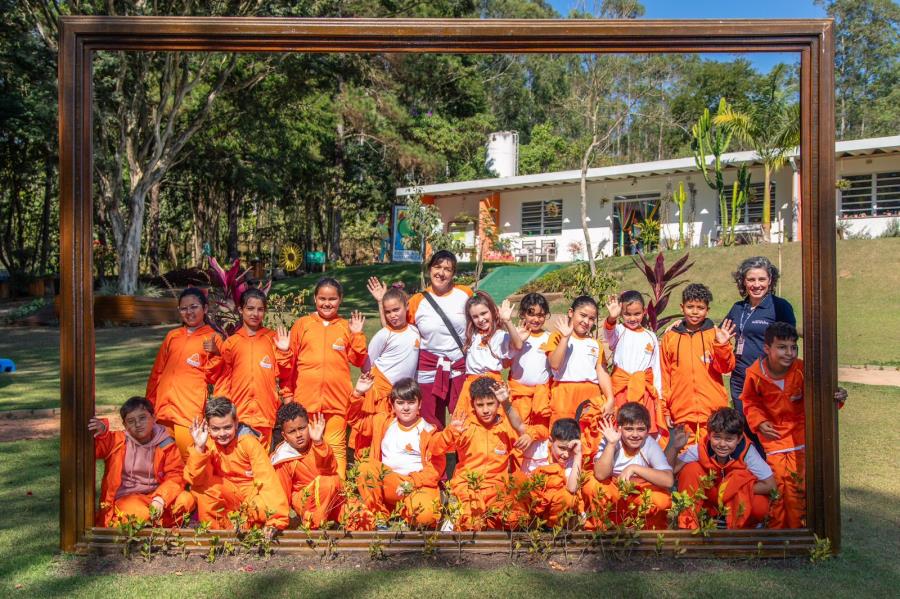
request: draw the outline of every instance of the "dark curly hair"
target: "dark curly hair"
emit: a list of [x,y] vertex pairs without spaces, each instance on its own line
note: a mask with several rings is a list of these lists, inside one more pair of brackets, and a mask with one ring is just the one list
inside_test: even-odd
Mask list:
[[763,256],[756,256],[745,259],[739,266],[736,272],[733,273],[733,278],[737,285],[738,291],[742,298],[746,298],[748,295],[744,281],[748,272],[753,269],[762,269],[767,271],[770,281],[769,292],[776,288],[780,274],[778,269],[773,265],[769,259]]

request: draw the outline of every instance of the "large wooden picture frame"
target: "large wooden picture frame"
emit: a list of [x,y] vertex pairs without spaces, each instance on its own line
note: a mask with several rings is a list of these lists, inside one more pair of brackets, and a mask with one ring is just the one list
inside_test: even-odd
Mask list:
[[[60,546],[67,552],[111,545],[116,531],[93,528],[95,497],[95,467],[92,438],[86,426],[94,411],[95,344],[92,279],[92,55],[101,50],[136,51],[531,53],[798,52],[800,57],[801,146],[803,350],[806,370],[807,472],[808,529],[797,530],[715,531],[705,538],[686,531],[665,531],[661,549],[685,547],[691,555],[802,555],[815,544],[815,536],[830,539],[835,552],[840,546],[840,517],[837,418],[833,397],[836,387],[835,186],[834,150],[833,27],[832,20],[624,21],[357,20],[317,19],[63,17],[60,26],[59,95],[61,270],[61,473]],[[473,534],[465,546],[471,550],[500,551],[509,544],[507,532]],[[280,550],[305,550],[307,537],[298,531],[286,531],[280,538]],[[340,546],[365,549],[375,533],[355,534],[353,539],[341,539]],[[637,550],[657,550],[657,533],[639,533]],[[460,542],[452,533],[441,533],[438,545]],[[571,542],[588,542],[589,533],[575,533]],[[409,537],[398,546],[415,547],[417,540]]]

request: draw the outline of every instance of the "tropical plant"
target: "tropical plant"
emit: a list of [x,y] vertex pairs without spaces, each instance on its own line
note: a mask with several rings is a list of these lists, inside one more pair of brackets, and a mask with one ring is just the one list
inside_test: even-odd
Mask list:
[[[251,269],[249,268],[241,270],[240,260],[236,259],[228,271],[224,270],[214,257],[209,257],[209,277],[212,284],[209,294],[210,316],[214,321],[227,335],[231,335],[241,325],[241,318],[238,308],[241,295],[252,286],[247,281],[247,276]],[[271,280],[264,283],[260,281],[256,287],[267,294],[271,286]]]
[[799,145],[800,133],[799,103],[789,101],[782,81],[785,71],[785,65],[778,65],[770,74],[762,91],[755,95],[747,110],[737,110],[727,104],[713,119],[714,124],[723,127],[752,148],[763,162],[764,177],[762,226],[764,239],[768,242],[771,229],[771,198],[770,187],[771,177],[786,163],[788,153]]
[[432,204],[423,203],[421,194],[416,194],[408,198],[405,217],[405,223],[410,234],[403,237],[403,245],[408,249],[421,251],[422,267],[420,274],[421,287],[424,288],[426,283],[425,271],[427,267],[426,250],[436,251],[444,249],[457,253],[464,250],[463,243],[453,238],[451,234],[445,232],[442,217],[438,209]]
[[686,254],[675,262],[668,270],[665,266],[665,260],[663,252],[659,252],[656,257],[654,265],[649,264],[643,254],[638,254],[638,258],[631,257],[636,267],[644,274],[651,289],[651,298],[647,305],[647,314],[651,330],[657,331],[678,316],[673,315],[661,317],[668,304],[671,293],[679,286],[687,282],[683,280],[679,281],[674,280],[688,271],[694,263],[687,263],[690,254]]
[[684,209],[687,198],[683,180],[679,184],[678,189],[672,195],[672,200],[678,207],[678,249],[684,249],[685,245],[684,236]]
[[[733,131],[723,126],[716,125],[708,107],[691,129],[692,136],[691,145],[696,165],[701,172],[708,186],[715,191],[719,200],[719,207],[721,226],[721,238],[723,245],[732,245],[734,241],[734,230],[740,206],[738,202],[745,201],[749,190],[749,175],[744,167],[744,173],[739,172],[738,178],[739,184],[737,191],[729,199],[724,178],[725,165],[722,160],[722,155],[726,153],[731,142]],[[717,110],[717,117],[726,114],[731,110],[726,100],[722,97]],[[712,164],[707,164],[707,159],[712,156]]]

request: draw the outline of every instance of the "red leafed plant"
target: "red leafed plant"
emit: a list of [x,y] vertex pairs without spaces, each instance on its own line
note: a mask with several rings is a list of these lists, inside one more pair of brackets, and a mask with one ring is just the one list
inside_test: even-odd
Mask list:
[[[224,270],[214,257],[209,257],[209,263],[210,267],[208,273],[212,287],[208,295],[211,307],[209,314],[214,321],[228,336],[240,327],[242,321],[238,308],[241,295],[251,286],[246,280],[250,268],[242,270],[239,258],[235,260],[228,271]],[[260,282],[257,287],[267,294],[271,286],[271,280],[264,283]]]
[[667,307],[672,291],[687,281],[675,281],[675,279],[688,271],[694,263],[687,263],[690,254],[686,254],[666,270],[663,252],[659,251],[656,257],[655,264],[651,266],[642,254],[638,254],[640,261],[632,257],[636,267],[643,272],[652,290],[651,299],[647,306],[647,315],[650,327],[653,331],[657,331],[679,316],[675,315],[660,317]]

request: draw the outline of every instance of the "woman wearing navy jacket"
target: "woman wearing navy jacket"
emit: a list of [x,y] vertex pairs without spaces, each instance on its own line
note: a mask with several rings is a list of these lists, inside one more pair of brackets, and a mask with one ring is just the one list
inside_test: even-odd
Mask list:
[[743,299],[734,304],[726,317],[736,325],[735,350],[736,364],[730,378],[731,396],[735,409],[743,413],[740,397],[743,388],[746,368],[763,355],[764,335],[767,328],[772,322],[786,322],[796,327],[796,320],[792,306],[787,300],[774,295],[780,272],[766,257],[758,256],[745,259],[733,275],[739,292]]

